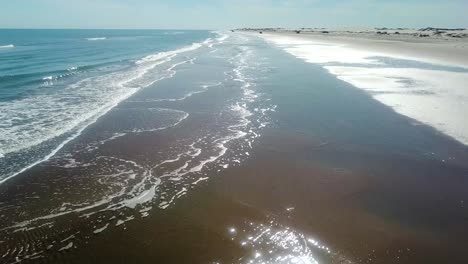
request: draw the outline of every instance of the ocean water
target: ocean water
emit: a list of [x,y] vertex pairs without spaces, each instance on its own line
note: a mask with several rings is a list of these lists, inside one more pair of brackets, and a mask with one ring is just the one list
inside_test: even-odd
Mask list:
[[132,31],[110,30],[0,30],[0,121],[0,183],[33,165],[50,157],[66,143],[74,138],[86,127],[121,101],[143,88],[163,78],[167,78],[171,74],[163,73],[158,74],[156,66],[169,61],[178,53],[200,47],[202,42],[215,34],[205,31]]
[[[138,232],[128,235],[137,240],[156,243],[146,220],[175,211],[181,199],[189,200],[195,191],[229,170],[242,169],[254,156],[263,138],[286,135],[293,142],[273,142],[262,150],[282,155],[281,148],[292,148],[287,159],[299,167],[318,163],[345,178],[355,169],[358,173],[370,171],[385,179],[383,191],[374,196],[365,191],[356,196],[366,210],[401,217],[404,223],[449,220],[458,225],[459,213],[451,209],[452,200],[448,201],[432,215],[427,201],[437,202],[440,198],[425,187],[438,186],[438,174],[423,180],[425,184],[401,184],[402,189],[411,187],[411,191],[399,193],[401,204],[397,203],[387,187],[395,185],[386,173],[388,167],[400,172],[421,175],[442,172],[440,176],[466,174],[466,147],[447,137],[441,137],[425,126],[415,125],[379,102],[379,96],[396,95],[399,103],[410,95],[432,98],[440,103],[440,96],[433,96],[434,87],[441,86],[440,79],[450,76],[455,87],[465,69],[386,57],[376,54],[336,53],[309,43],[276,42],[272,45],[257,35],[225,32],[198,31],[0,30],[0,90],[0,142],[2,156],[0,160],[0,257],[7,263],[40,261],[46,263],[87,262],[90,256],[75,254],[101,237],[106,245],[111,236],[136,226],[148,229],[149,241],[136,236]],[[296,194],[295,189],[283,198],[288,204],[274,204],[281,209],[267,216],[267,221],[252,220],[250,216],[226,226],[213,226],[206,230],[209,238],[214,232],[246,251],[235,258],[237,263],[352,263],[342,250],[313,232],[307,232],[287,222],[310,201],[310,190]],[[272,196],[279,196],[282,180],[269,182],[268,163],[266,168],[255,168],[255,175],[267,180],[258,186],[277,186]],[[406,215],[400,211],[408,201],[425,213]],[[446,181],[460,186],[449,191],[466,200],[466,192],[458,182]],[[321,219],[320,211],[307,211],[307,216]],[[195,249],[205,242],[197,236],[193,239]],[[168,229],[177,237],[188,230]],[[184,252],[180,254],[194,258],[199,252]],[[128,252],[142,250],[138,242]],[[365,243],[359,235],[351,244]],[[286,172],[281,179],[298,177]],[[313,138],[302,147],[301,138]],[[438,75],[426,79],[427,71]],[[91,248],[93,254],[107,255]],[[419,193],[424,198],[412,200]],[[416,77],[424,79],[425,83],[417,82]],[[402,104],[403,110],[412,104]]]
[[[5,30],[1,32],[1,42],[4,47],[0,53],[1,66],[0,135],[1,152],[0,163],[1,198],[0,209],[2,215],[0,253],[9,263],[53,256],[76,247],[109,228],[125,227],[127,222],[147,217],[155,210],[165,210],[219,172],[242,164],[265,128],[275,124],[270,115],[275,112],[276,107],[265,93],[259,91],[257,85],[271,70],[268,60],[260,51],[267,44],[259,39],[241,35],[230,35],[222,32],[188,31]],[[69,226],[81,222],[79,229]]]

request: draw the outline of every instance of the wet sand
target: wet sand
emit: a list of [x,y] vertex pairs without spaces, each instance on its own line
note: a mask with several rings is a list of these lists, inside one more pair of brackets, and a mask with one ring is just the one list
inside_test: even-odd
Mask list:
[[[363,107],[358,112],[380,109],[370,116],[342,115],[356,106],[349,105],[339,110],[330,105],[317,105],[313,95],[317,93],[298,83],[293,93],[286,96],[274,84],[265,88],[278,96],[277,126],[268,130],[255,145],[249,159],[239,167],[227,169],[162,214],[156,212],[146,219],[104,234],[73,253],[72,262],[92,259],[96,262],[121,263],[135,259],[142,262],[183,263],[242,263],[246,256],[253,256],[259,247],[242,247],[242,240],[257,233],[245,227],[251,223],[268,225],[272,221],[322,242],[332,250],[332,258],[325,257],[318,263],[442,263],[448,261],[461,263],[468,258],[464,249],[468,245],[466,225],[468,211],[464,204],[468,197],[464,186],[468,185],[467,148],[426,126],[414,125],[413,121],[400,116],[378,103],[366,105],[369,98],[354,89],[340,91],[344,93],[341,106],[355,95],[360,97],[355,103]],[[365,136],[359,125],[363,119],[372,130]],[[233,237],[228,230],[233,227],[246,232]],[[327,119],[327,112],[335,112],[342,120]],[[298,72],[296,76],[320,69],[309,65],[303,72]],[[424,149],[436,151],[441,158],[425,154]],[[456,159],[444,160],[443,155],[456,156]],[[323,95],[319,100],[328,101]],[[348,85],[341,83],[342,89]],[[333,95],[329,99],[337,100]],[[301,115],[307,109],[306,116]]]
[[[205,176],[210,180],[189,184],[191,190],[167,207],[153,207],[147,215],[134,212],[131,208],[89,216],[74,214],[58,220],[53,228],[42,227],[25,233],[11,234],[7,241],[0,244],[0,250],[7,248],[6,244],[40,238],[32,247],[40,248],[56,240],[55,245],[45,257],[32,260],[25,259],[23,263],[240,263],[281,262],[281,256],[310,256],[319,263],[462,263],[468,259],[467,246],[468,192],[468,148],[431,128],[400,115],[363,92],[329,74],[321,67],[303,62],[275,49],[262,49],[263,54],[274,58],[267,78],[260,80],[257,87],[259,94],[268,94],[277,108],[271,117],[272,123],[253,144],[246,158],[238,165],[221,170],[219,165],[206,168]],[[46,162],[1,186],[2,202],[17,205],[22,211],[7,207],[8,216],[26,220],[38,210],[60,207],[62,195],[77,198],[95,195],[95,191],[118,187],[97,181],[93,168],[60,168]],[[160,159],[182,137],[208,131],[200,128],[219,125],[214,121],[229,93],[238,91],[234,86],[208,90],[202,97],[194,96],[173,108],[191,113],[190,118],[170,130],[129,135],[124,138],[106,143],[97,153],[103,156],[122,156],[141,164]],[[121,126],[128,116],[127,112],[118,112],[101,120],[69,148],[79,148],[80,144],[111,128]],[[159,91],[185,85],[184,78],[161,84],[155,89],[144,90],[138,98],[146,98]],[[229,155],[246,151],[231,141]],[[23,198],[24,193],[42,195],[36,203]],[[119,109],[133,109],[135,100],[120,105]],[[169,192],[174,184],[168,181],[159,187]],[[114,213],[126,222],[106,221]],[[79,154],[79,159],[94,159],[97,154]],[[122,166],[112,160],[104,164],[111,168]],[[152,109],[153,103],[147,102],[143,106]],[[158,107],[166,106],[167,102],[161,102]]]
[[[256,248],[243,247],[238,239],[232,240],[229,231],[231,227],[243,228],[250,222],[267,224],[272,220],[327,243],[337,255],[331,263],[440,263],[449,260],[462,263],[468,256],[464,250],[467,244],[465,240],[467,209],[456,201],[466,194],[463,187],[468,183],[465,169],[436,162],[415,160],[404,158],[385,159],[367,156],[357,158],[358,154],[329,145],[324,146],[310,138],[295,134],[272,133],[261,140],[250,160],[243,166],[225,171],[214,180],[182,199],[172,208],[161,214],[157,212],[147,218],[105,233],[73,252],[61,261],[73,263],[91,262],[96,263],[125,263],[129,261],[147,263],[238,263],[242,256],[254,255]],[[324,156],[326,160],[331,155],[345,159],[333,164],[345,168],[333,168],[319,161]],[[365,168],[350,170],[348,166],[362,167],[362,162],[373,164]],[[449,181],[443,175],[453,177]]]

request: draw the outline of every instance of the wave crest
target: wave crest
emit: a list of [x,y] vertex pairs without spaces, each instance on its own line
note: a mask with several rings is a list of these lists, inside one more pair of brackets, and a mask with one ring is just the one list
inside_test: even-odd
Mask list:
[[162,59],[176,55],[179,53],[186,52],[198,49],[203,45],[199,43],[194,43],[190,46],[184,47],[177,50],[162,52],[156,53],[158,54],[149,55],[137,61],[136,60],[136,64],[141,64],[145,63],[158,61]]
[[96,37],[94,38],[85,38],[89,41],[93,41],[104,40],[108,39],[105,37]]

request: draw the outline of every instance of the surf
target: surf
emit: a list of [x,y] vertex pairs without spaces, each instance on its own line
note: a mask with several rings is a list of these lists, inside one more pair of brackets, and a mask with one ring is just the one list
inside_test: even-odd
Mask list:
[[[63,140],[46,154],[35,158],[18,170],[3,175],[0,179],[0,184],[51,158],[66,144],[79,136],[85,129],[120,103],[134,94],[141,89],[161,80],[173,77],[176,72],[175,68],[181,64],[176,63],[163,72],[162,76],[155,78],[150,78],[145,75],[159,65],[168,63],[181,53],[193,51],[203,46],[200,42],[174,50],[160,52],[146,56],[137,61],[134,66],[125,71],[113,72],[90,78],[86,78],[70,85],[59,93],[19,99],[12,101],[0,102],[0,117],[10,126],[0,127],[0,134],[4,138],[0,143],[2,151],[0,158],[4,159],[14,153],[19,153],[38,146],[55,138],[67,135]],[[40,121],[33,123],[25,123],[21,125],[14,125],[16,120],[24,119],[25,117]],[[66,98],[71,98],[79,96],[85,100],[79,101],[62,101]],[[57,78],[53,76],[44,76],[41,81],[50,82]],[[109,87],[102,90],[90,89],[97,84],[100,87]],[[47,124],[44,128],[36,127],[42,123]],[[45,109],[49,113],[43,115]]]
[[0,45],[0,49],[14,48],[16,47],[12,44],[8,44],[10,45],[2,45],[4,46]]

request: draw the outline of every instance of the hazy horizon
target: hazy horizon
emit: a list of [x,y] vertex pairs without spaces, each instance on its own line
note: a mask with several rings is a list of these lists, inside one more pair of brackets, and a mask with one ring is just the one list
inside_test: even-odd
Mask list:
[[337,0],[326,1],[322,0],[310,0],[290,1],[272,0],[236,1],[226,0],[220,1],[206,0],[202,1],[178,0],[167,3],[156,1],[142,0],[137,3],[126,0],[104,0],[96,1],[84,0],[77,2],[66,2],[55,0],[20,0],[3,3],[0,12],[0,28],[27,29],[224,29],[248,27],[281,27],[290,28],[313,27],[405,27],[409,28],[434,27],[456,28],[468,26],[468,19],[465,15],[468,5],[467,1],[455,0],[448,3],[438,0],[430,0],[426,1],[418,0],[385,2],[378,0],[353,0],[349,1]]
[[468,0],[74,0],[3,0],[0,13],[0,263],[61,263],[117,264],[121,263],[268,264],[415,264],[468,263],[468,123],[465,116],[468,111]]

